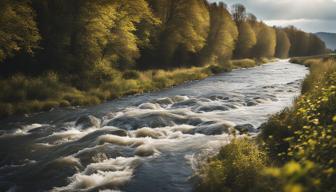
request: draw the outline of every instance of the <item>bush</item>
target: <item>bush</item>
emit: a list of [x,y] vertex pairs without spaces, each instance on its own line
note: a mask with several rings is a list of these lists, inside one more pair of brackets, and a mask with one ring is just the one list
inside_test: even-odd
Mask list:
[[134,70],[130,70],[123,73],[123,78],[128,80],[133,79],[139,79],[140,77],[140,76],[139,72],[138,72]]
[[271,117],[270,118],[267,123],[263,124],[260,128],[262,131],[260,135],[260,139],[261,138],[263,142],[267,143],[266,148],[269,156],[272,160],[278,164],[279,164],[283,163],[289,159],[289,158],[286,154],[290,144],[285,139],[289,137],[293,134],[292,130],[288,129],[288,125],[285,123],[291,120],[294,114],[293,113],[290,109],[286,109],[280,113]]
[[255,67],[257,64],[255,60],[251,59],[242,59],[238,60],[232,60],[232,63],[233,67],[238,68],[246,68]]
[[12,104],[4,103],[0,103],[0,117],[8,116],[13,114],[14,112],[14,108]]
[[8,79],[0,81],[0,85],[2,88],[2,92],[0,93],[0,97],[1,101],[8,102],[19,102],[27,100],[44,100],[52,98],[57,98],[62,91],[60,87],[64,87],[58,80],[57,74],[52,73],[48,73],[40,77],[34,78],[24,76],[19,74],[15,75]]
[[237,139],[222,148],[217,156],[209,160],[208,164],[201,168],[200,173],[201,181],[197,191],[218,192],[222,191],[225,192],[230,191],[234,192],[249,191],[266,191],[267,185],[264,183],[268,180],[262,176],[262,171],[266,166],[266,156],[264,152],[260,150],[254,141],[245,138],[243,139]]
[[268,63],[273,61],[275,60],[271,58],[261,57],[262,58],[258,58],[256,62],[259,64],[263,64]]
[[210,65],[208,68],[209,71],[213,74],[218,74],[220,73],[229,71],[229,70],[224,68],[223,66],[215,65]]

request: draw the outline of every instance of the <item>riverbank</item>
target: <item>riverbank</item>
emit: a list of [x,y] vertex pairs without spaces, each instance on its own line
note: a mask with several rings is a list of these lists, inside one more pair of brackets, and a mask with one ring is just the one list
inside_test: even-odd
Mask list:
[[[105,81],[92,88],[84,89],[79,89],[70,83],[63,77],[55,73],[51,72],[38,77],[29,77],[19,74],[15,75],[8,79],[0,80],[0,86],[2,89],[0,95],[0,118],[12,115],[21,114],[27,114],[42,111],[47,111],[51,109],[60,107],[81,106],[96,105],[108,100],[116,99],[123,96],[159,90],[181,84],[193,80],[200,80],[216,74],[232,70],[232,69],[253,67],[263,63],[272,61],[264,58],[256,60],[251,59],[233,60],[225,66],[211,65],[201,67],[181,68],[170,70],[154,70],[138,71],[134,70],[123,72],[115,71],[111,81]],[[89,79],[92,84],[96,79]]]
[[230,144],[223,147],[218,155],[210,159],[199,168],[200,184],[198,188],[199,191],[282,191],[288,192],[319,191],[336,191],[336,186],[334,182],[336,179],[336,157],[334,152],[336,149],[336,104],[336,59],[332,56],[320,58],[295,58],[290,61],[308,66],[311,72],[304,81],[302,87],[302,95],[295,100],[293,107],[285,109],[282,112],[271,117],[268,122],[261,126],[261,134],[255,139],[236,139]]

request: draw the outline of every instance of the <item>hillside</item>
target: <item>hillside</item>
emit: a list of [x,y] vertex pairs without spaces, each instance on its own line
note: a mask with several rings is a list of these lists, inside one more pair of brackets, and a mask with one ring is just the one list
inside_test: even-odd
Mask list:
[[326,43],[327,47],[333,49],[331,50],[335,50],[336,48],[336,33],[328,33],[324,32],[320,32],[315,34],[320,38]]

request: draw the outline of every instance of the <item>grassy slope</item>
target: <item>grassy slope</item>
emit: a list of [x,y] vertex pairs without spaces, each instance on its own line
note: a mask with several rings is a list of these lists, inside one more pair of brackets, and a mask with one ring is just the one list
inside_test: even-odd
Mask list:
[[[336,169],[336,80],[336,59],[329,57],[319,58],[315,57],[313,58],[300,58],[292,59],[292,62],[299,63],[309,66],[311,71],[310,75],[306,78],[303,84],[302,95],[295,102],[294,106],[285,110],[278,114],[270,118],[268,122],[261,127],[262,132],[258,139],[254,141],[249,141],[250,145],[246,146],[246,139],[241,140],[237,140],[232,144],[225,146],[217,157],[210,159],[200,171],[201,179],[199,191],[243,191],[240,189],[249,189],[247,191],[283,191],[287,192],[320,191],[336,191]],[[223,153],[222,151],[228,151],[231,153]],[[217,179],[210,179],[215,175]],[[266,154],[265,158],[262,154]]]
[[[94,105],[112,99],[127,95],[147,92],[170,87],[192,80],[196,80],[203,79],[209,76],[226,71],[231,70],[231,68],[252,67],[257,65],[256,61],[251,59],[246,59],[242,60],[235,60],[231,62],[231,66],[226,68],[216,65],[200,67],[182,68],[171,70],[149,70],[141,72],[135,71],[130,71],[123,73],[116,71],[112,80],[104,82],[93,88],[84,90],[80,90],[71,85],[71,83],[66,83],[59,79],[58,75],[54,73],[49,73],[39,77],[32,78],[21,75],[15,75],[8,79],[0,80],[0,85],[1,89],[0,96],[0,118],[15,114],[22,114],[49,110],[58,107],[79,106]],[[263,60],[257,63],[268,62]]]

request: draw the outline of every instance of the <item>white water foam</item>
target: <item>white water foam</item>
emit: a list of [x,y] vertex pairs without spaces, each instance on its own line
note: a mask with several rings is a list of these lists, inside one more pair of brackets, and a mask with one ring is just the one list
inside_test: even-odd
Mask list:
[[120,186],[128,182],[132,178],[134,169],[139,165],[140,158],[136,157],[124,158],[126,157],[116,157],[118,158],[105,160],[99,163],[93,163],[87,166],[83,172],[76,174],[69,178],[70,184],[66,186],[52,189],[52,191],[58,192],[71,190],[69,191],[97,189],[105,187],[116,189]]

